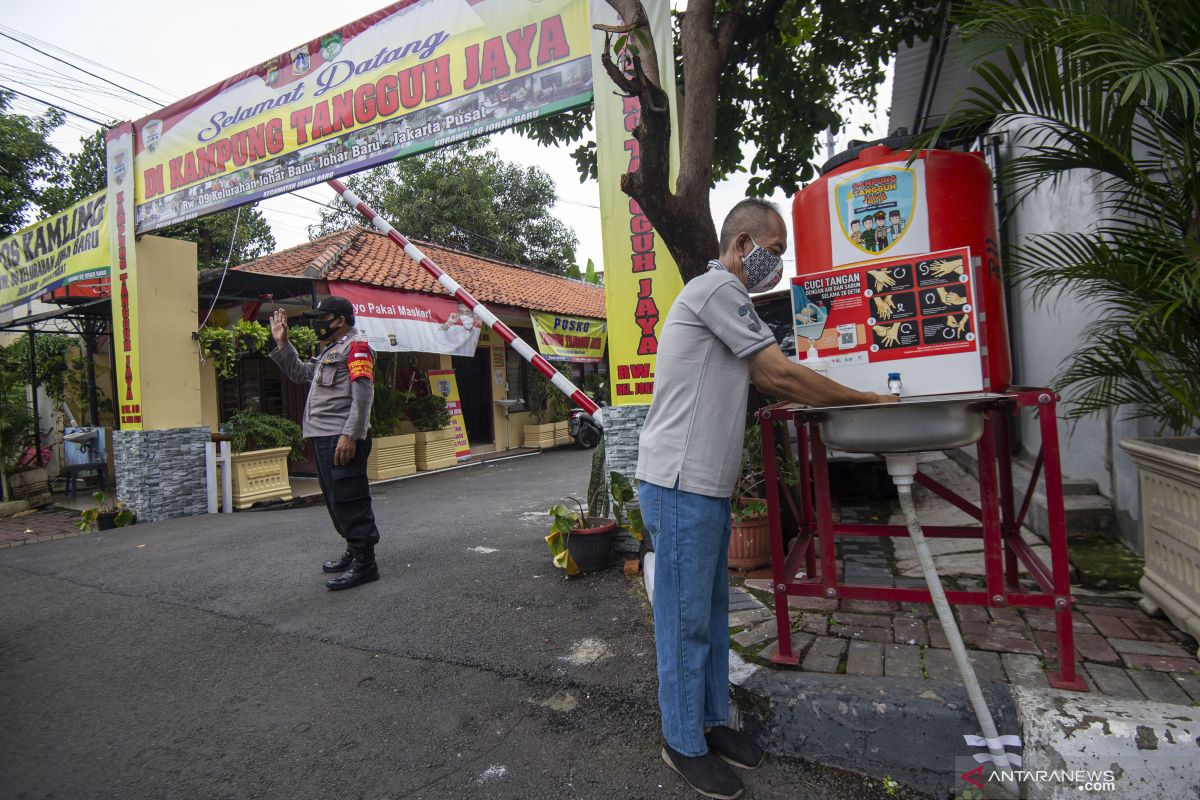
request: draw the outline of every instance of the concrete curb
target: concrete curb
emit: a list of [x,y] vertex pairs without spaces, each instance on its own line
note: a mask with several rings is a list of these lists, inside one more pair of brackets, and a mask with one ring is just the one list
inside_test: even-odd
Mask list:
[[1028,800],[1056,800],[1093,796],[1123,800],[1127,799],[1200,797],[1200,707],[1114,699],[1101,696],[1012,687],[1022,727],[1026,769],[1036,770],[1101,773],[1112,770],[1115,788],[1095,792],[1081,791],[1075,781],[1026,782]]
[[[732,690],[740,722],[772,754],[801,758],[854,771],[881,779],[888,777],[940,799],[960,784],[957,758],[970,758],[975,751],[965,745],[963,735],[977,732],[977,725],[962,685],[949,681],[902,678],[873,678],[758,669]],[[1019,734],[1017,708],[1006,685],[992,683],[982,686],[1000,734]]]
[[[979,733],[962,684],[952,681],[903,678],[875,678],[770,670],[749,664],[735,653],[730,653],[731,696],[737,724],[756,738],[770,754],[800,758],[847,769],[881,779],[889,777],[940,800],[972,787],[960,777],[975,765],[972,757],[983,749],[967,747],[963,735]],[[982,688],[1001,735],[1017,734],[1022,740],[1023,771],[1057,774],[1025,777],[1022,796],[1026,800],[1059,800],[1094,797],[1110,800],[1144,800],[1148,798],[1200,798],[1200,707],[1113,699],[1097,695],[985,683]],[[990,784],[981,797],[1007,797],[997,785]],[[1111,785],[1102,785],[1105,771],[1112,772]]]

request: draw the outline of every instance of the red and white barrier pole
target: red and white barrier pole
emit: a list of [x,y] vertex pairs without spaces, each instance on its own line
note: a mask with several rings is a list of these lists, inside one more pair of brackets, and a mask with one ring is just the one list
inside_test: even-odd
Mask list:
[[597,404],[550,364],[543,356],[537,353],[489,310],[439,267],[341,182],[334,179],[327,182],[347,204],[351,206],[378,230],[383,233],[431,275],[453,296],[468,306],[494,331],[553,384],[557,389],[590,414],[595,414],[598,409]]

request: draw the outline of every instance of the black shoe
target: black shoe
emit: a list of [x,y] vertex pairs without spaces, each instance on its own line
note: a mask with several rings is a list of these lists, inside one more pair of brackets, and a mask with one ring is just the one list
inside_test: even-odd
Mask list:
[[704,735],[710,750],[727,763],[743,769],[754,769],[762,763],[764,752],[746,733],[724,726],[716,726]]
[[378,580],[379,576],[372,546],[351,545],[352,560],[349,566],[343,574],[325,582],[329,590],[334,591],[351,588],[369,582]]
[[743,794],[744,788],[741,781],[733,771],[712,752],[696,757],[685,756],[675,751],[668,745],[664,744],[661,753],[663,760],[673,769],[680,774],[691,787],[704,796],[721,800],[734,800]]
[[336,560],[325,561],[322,566],[322,571],[326,573],[342,573],[350,566],[353,555],[348,547],[347,550]]

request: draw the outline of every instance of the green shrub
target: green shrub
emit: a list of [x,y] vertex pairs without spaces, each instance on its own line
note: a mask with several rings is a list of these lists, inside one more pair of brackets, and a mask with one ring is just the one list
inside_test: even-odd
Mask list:
[[450,422],[450,417],[445,398],[437,394],[429,394],[412,400],[408,406],[408,413],[415,429],[421,432],[430,432],[440,430],[449,426]]
[[303,457],[301,450],[303,438],[300,426],[290,420],[280,416],[256,412],[238,412],[231,416],[226,425],[228,432],[232,437],[232,451],[238,453],[283,447],[291,447],[290,459],[298,460]]
[[371,411],[371,431],[373,436],[380,437],[392,436],[398,433],[401,422],[406,418],[406,406],[409,401],[409,396],[405,393],[390,387],[380,382],[374,382],[374,394]]

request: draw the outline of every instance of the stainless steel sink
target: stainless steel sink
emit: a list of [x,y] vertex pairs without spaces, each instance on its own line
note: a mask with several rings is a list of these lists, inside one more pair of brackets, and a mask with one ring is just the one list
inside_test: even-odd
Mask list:
[[809,414],[818,421],[822,439],[828,448],[850,453],[905,453],[958,448],[973,444],[981,438],[984,426],[983,412],[999,402],[1009,400],[1008,396],[994,393],[967,393],[906,398],[897,403],[827,407],[810,409]]

